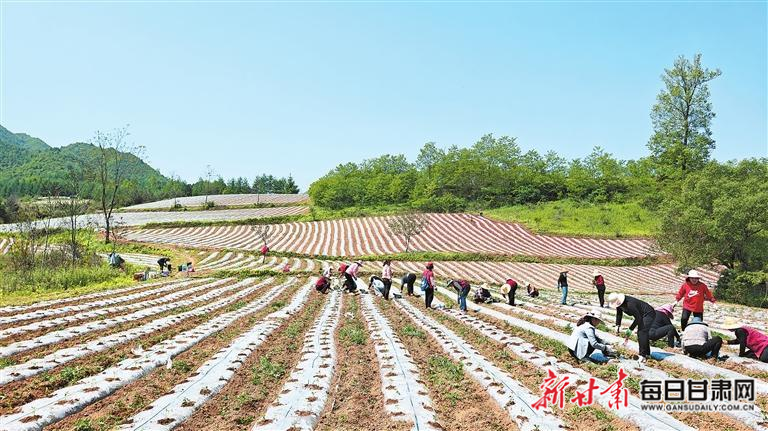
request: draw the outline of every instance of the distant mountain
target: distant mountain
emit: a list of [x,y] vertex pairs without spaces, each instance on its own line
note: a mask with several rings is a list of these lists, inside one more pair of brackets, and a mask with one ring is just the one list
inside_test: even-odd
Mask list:
[[[73,165],[80,159],[85,167],[95,168],[98,155],[98,148],[88,143],[75,143],[59,148],[52,148],[42,140],[23,133],[13,133],[0,125],[0,199],[11,195],[24,196],[36,196],[67,195],[71,194],[66,181],[68,166]],[[155,193],[169,181],[166,177],[137,157],[129,154],[127,161],[126,178],[127,182],[125,203],[133,203],[155,198]],[[86,195],[92,195],[98,184],[92,180],[85,183]]]

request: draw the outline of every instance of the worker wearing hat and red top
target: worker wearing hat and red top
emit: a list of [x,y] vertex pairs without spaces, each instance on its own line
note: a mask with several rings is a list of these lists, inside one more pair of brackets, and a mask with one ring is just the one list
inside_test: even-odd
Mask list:
[[681,327],[684,331],[688,323],[689,318],[691,314],[703,320],[704,302],[705,299],[715,304],[715,299],[706,285],[700,281],[701,277],[699,273],[695,270],[690,270],[686,276],[686,281],[680,288],[676,296],[676,303],[679,304],[683,299],[683,309],[681,319]]

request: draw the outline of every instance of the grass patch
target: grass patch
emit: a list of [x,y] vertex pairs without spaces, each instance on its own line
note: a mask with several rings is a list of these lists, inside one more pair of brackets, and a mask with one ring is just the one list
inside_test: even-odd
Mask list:
[[261,357],[258,364],[254,365],[251,370],[251,380],[253,384],[260,385],[266,381],[275,381],[281,378],[285,375],[285,366],[281,363],[273,362],[267,357]]
[[18,363],[14,359],[6,357],[2,357],[1,359],[0,357],[0,369],[2,369],[11,366],[15,365]]
[[241,300],[240,300],[232,304],[228,307],[227,306],[227,311],[235,311],[240,309],[246,306],[248,302]]
[[414,326],[413,325],[407,324],[400,329],[401,334],[410,337],[421,339],[426,339],[426,334]]
[[453,362],[447,357],[440,355],[429,357],[428,364],[427,377],[432,384],[439,388],[439,391],[445,394],[453,407],[464,398],[465,394],[464,383],[463,385],[464,375],[463,366],[459,363]]
[[659,228],[659,216],[643,207],[637,202],[595,204],[570,200],[558,201],[527,205],[517,205],[488,210],[485,215],[496,220],[517,222],[525,224],[529,229],[538,233],[556,234],[561,235],[611,238],[634,237],[649,237]]
[[179,360],[180,361],[173,361],[172,364],[172,369],[181,373],[187,373],[192,370],[192,365],[187,362]]
[[367,338],[365,331],[360,322],[355,320],[345,323],[339,330],[339,337],[345,345],[355,344],[360,345],[365,345]]

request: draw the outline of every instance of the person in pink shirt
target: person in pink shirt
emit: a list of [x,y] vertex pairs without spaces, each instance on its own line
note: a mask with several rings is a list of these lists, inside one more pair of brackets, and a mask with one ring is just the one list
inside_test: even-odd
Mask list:
[[432,262],[428,262],[425,269],[422,274],[422,289],[425,293],[425,304],[426,308],[432,308],[431,306],[434,296],[435,281],[434,280],[434,271],[433,273],[434,266]]
[[356,292],[357,288],[356,282],[358,273],[360,269],[363,264],[361,260],[358,260],[348,267],[347,267],[344,273],[345,281],[344,289],[351,293]]
[[392,277],[391,260],[384,260],[382,270],[382,277],[381,277],[385,287],[385,289],[388,293],[390,291],[392,283]]
[[683,309],[681,317],[681,328],[684,331],[688,323],[689,318],[691,314],[703,320],[704,302],[705,299],[715,304],[715,299],[706,285],[700,281],[701,277],[697,270],[692,270],[687,274],[685,282],[680,288],[676,296],[676,304],[679,304],[682,299],[683,303]]
[[768,362],[768,336],[752,327],[745,325],[732,318],[727,318],[723,325],[723,328],[734,332],[736,339],[728,341],[728,345],[739,345],[739,357],[753,357],[762,362]]

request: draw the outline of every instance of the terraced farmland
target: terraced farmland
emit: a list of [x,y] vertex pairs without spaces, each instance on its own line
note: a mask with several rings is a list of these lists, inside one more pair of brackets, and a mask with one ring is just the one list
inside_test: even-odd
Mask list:
[[218,206],[239,206],[259,204],[296,205],[307,203],[309,199],[308,195],[304,194],[225,194],[223,195],[194,196],[175,198],[134,205],[124,208],[128,210],[169,209],[175,204],[187,207],[200,207],[204,205],[207,200],[213,202]]
[[[644,257],[657,254],[651,241],[642,239],[614,240],[558,237],[533,234],[519,224],[492,221],[483,217],[467,214],[431,214],[429,227],[412,241],[413,250],[424,251],[467,252],[556,257],[593,258],[621,258]],[[385,217],[368,217],[363,218],[291,223],[273,225],[269,239],[270,249],[311,255],[342,256],[378,255],[404,252],[405,246],[402,238],[391,234]],[[135,230],[126,234],[129,240],[182,245],[188,247],[204,247],[254,250],[261,247],[261,241],[248,226],[224,226],[166,229]]]

